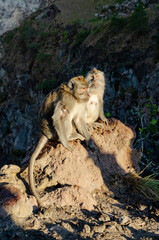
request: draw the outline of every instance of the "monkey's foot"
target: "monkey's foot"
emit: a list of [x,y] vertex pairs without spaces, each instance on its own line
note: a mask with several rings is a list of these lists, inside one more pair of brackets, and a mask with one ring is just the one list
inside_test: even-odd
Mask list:
[[81,134],[77,133],[73,133],[69,139],[70,141],[73,140],[80,139],[82,141],[86,140],[85,139]]
[[94,122],[93,124],[92,122],[92,128],[96,129],[99,128],[103,128],[103,124],[98,122]]

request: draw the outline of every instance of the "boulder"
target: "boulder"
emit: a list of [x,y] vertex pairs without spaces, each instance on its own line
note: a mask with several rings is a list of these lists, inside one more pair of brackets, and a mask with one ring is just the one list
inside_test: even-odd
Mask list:
[[[132,146],[135,135],[132,129],[120,122],[119,120],[111,119],[108,126],[103,123],[90,130],[91,132],[91,137],[94,145],[91,149],[79,140],[69,142],[73,146],[73,151],[71,152],[64,148],[62,144],[50,142],[45,147],[35,162],[34,171],[34,176],[37,187],[37,191],[41,197],[42,201],[46,207],[53,205],[61,206],[74,205],[90,210],[93,210],[97,203],[94,197],[94,193],[96,190],[101,191],[106,187],[112,173],[117,173],[123,175],[133,170],[139,171],[138,163],[141,157],[141,153],[134,149]],[[1,170],[1,177],[0,182],[2,198],[3,198],[1,209],[10,214],[18,215],[21,217],[25,217],[33,211],[37,205],[36,201],[34,197],[26,193],[27,190],[24,184],[28,182],[28,173],[27,169],[18,175],[21,169],[17,166],[11,165],[6,165]],[[9,198],[5,198],[5,193],[9,192]],[[3,215],[3,211],[1,210],[1,215]],[[23,210],[26,208],[27,212]]]

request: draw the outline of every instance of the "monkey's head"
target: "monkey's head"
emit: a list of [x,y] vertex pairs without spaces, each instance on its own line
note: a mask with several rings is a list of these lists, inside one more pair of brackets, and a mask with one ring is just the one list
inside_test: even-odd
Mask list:
[[87,102],[89,100],[88,85],[88,84],[86,80],[83,76],[77,76],[79,77],[75,77],[69,80],[68,85],[70,89],[71,90],[74,97],[80,102]]
[[97,85],[101,82],[105,82],[104,72],[101,71],[95,68],[94,68],[90,71],[89,71],[86,77],[87,82],[88,82],[90,87],[94,85],[95,86],[99,86]]

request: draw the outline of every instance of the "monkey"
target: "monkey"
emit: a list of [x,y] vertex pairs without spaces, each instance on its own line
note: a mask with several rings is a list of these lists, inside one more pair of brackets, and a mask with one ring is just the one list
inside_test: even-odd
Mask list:
[[108,121],[104,114],[103,105],[103,99],[105,88],[105,79],[104,72],[101,71],[96,69],[97,68],[93,68],[86,76],[86,79],[89,85],[89,93],[90,97],[88,103],[87,101],[86,119],[86,123],[92,126],[100,126],[100,123],[96,123],[96,120],[99,118],[108,125]]
[[[68,84],[69,90],[66,91],[66,89],[60,88],[60,100],[56,105],[52,119],[54,127],[62,144],[69,150],[71,150],[71,148],[68,143],[68,139],[71,140],[79,138],[77,137],[81,138],[81,134],[88,141],[90,138],[85,121],[86,105],[86,103],[89,99],[89,95],[87,90],[88,86],[88,85],[84,77],[80,76],[71,79]],[[79,133],[75,133],[75,128],[77,129]]]
[[[72,149],[68,142],[69,140],[73,140],[78,138],[82,140],[86,139],[88,145],[90,142],[90,137],[85,120],[86,118],[86,109],[87,103],[89,99],[88,88],[88,84],[86,80],[83,76],[79,76],[73,78],[69,80],[68,84],[61,84],[61,86],[54,91],[51,91],[45,98],[41,106],[39,113],[39,118],[41,129],[41,136],[35,149],[30,159],[28,171],[30,190],[37,200],[39,206],[43,206],[42,205],[40,198],[36,192],[33,175],[34,163],[39,154],[46,143],[51,139],[56,139],[58,138],[65,148],[66,147],[70,152]],[[78,134],[76,131],[77,128]]]

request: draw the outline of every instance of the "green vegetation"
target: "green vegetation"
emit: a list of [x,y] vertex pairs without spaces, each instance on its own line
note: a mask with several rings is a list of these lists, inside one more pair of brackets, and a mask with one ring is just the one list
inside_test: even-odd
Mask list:
[[159,180],[154,178],[159,177],[159,173],[152,174],[142,178],[142,177],[137,174],[139,173],[133,172],[131,173],[130,173],[124,177],[125,179],[123,180],[127,182],[125,183],[128,183],[132,185],[132,188],[138,192],[140,192],[145,196],[153,200],[159,201]]
[[156,30],[156,35],[153,36],[152,39],[155,43],[154,49],[155,47],[155,54],[154,59],[157,63],[159,59],[159,16],[156,21],[156,28],[157,32]]
[[49,34],[49,32],[41,31],[43,32],[39,32],[39,36],[43,39],[47,38]]
[[105,113],[106,118],[110,118],[111,116],[112,115],[108,112],[109,113]]
[[118,17],[115,15],[113,16],[112,16],[110,24],[110,28],[112,32],[113,31],[115,33],[117,33],[122,30],[122,29],[127,23],[127,19],[122,17]]
[[139,134],[138,139],[135,144],[137,147],[138,148],[142,148],[143,154],[142,162],[146,164],[147,164],[152,160],[156,161],[155,160],[155,156],[154,152],[159,148],[159,140],[158,142],[159,136],[159,107],[151,102],[151,100],[150,98],[142,109],[140,106],[135,107],[132,112],[137,118],[139,122]]
[[84,41],[90,33],[91,32],[87,29],[83,29],[77,33],[74,41],[74,46],[77,46],[83,43]]
[[38,85],[37,89],[40,90],[44,90],[44,92],[48,93],[49,92],[56,86],[56,82],[55,78],[51,78],[53,79],[46,80],[42,82],[42,83]]
[[134,11],[131,16],[130,15],[128,27],[130,31],[133,31],[140,35],[141,35],[145,34],[148,30],[148,17],[146,12],[145,9],[144,5],[141,0],[138,0],[137,6],[136,7]]
[[43,52],[39,52],[37,55],[37,59],[41,61],[45,61],[50,59],[51,58],[51,54],[48,54]]
[[28,44],[28,48],[30,49],[37,50],[40,48],[41,44],[39,43],[30,43],[32,44]]
[[99,23],[101,20],[99,18],[95,17],[90,19],[89,18],[88,22],[93,23]]
[[19,30],[20,34],[20,38],[21,42],[23,42],[26,46],[31,43],[34,38],[35,38],[37,34],[35,29],[34,29],[32,25],[32,21],[30,20],[26,21],[25,21],[22,26],[21,26]]
[[[110,20],[110,31],[116,33],[120,32],[123,28],[128,30],[128,32],[133,32],[139,35],[142,35],[147,33],[148,31],[148,18],[144,5],[141,0],[138,0],[137,5],[134,11],[131,15],[130,17],[119,17],[116,12],[114,4],[118,2],[119,3],[123,2],[121,1],[95,1],[102,6],[104,4],[108,4],[111,8],[112,6],[113,15],[109,17],[109,18],[104,21],[108,21],[107,22]],[[98,18],[93,18],[88,21],[91,23],[96,24],[95,29],[96,27],[96,33],[102,31],[102,29],[99,23],[103,21]],[[112,4],[113,5],[109,5],[110,4]]]
[[17,31],[13,30],[12,31],[8,31],[4,36],[3,41],[4,42],[8,44],[10,44],[13,39],[15,35],[15,32]]
[[68,40],[68,30],[67,32],[66,30],[62,32],[62,37],[64,43],[65,41],[65,44]]

